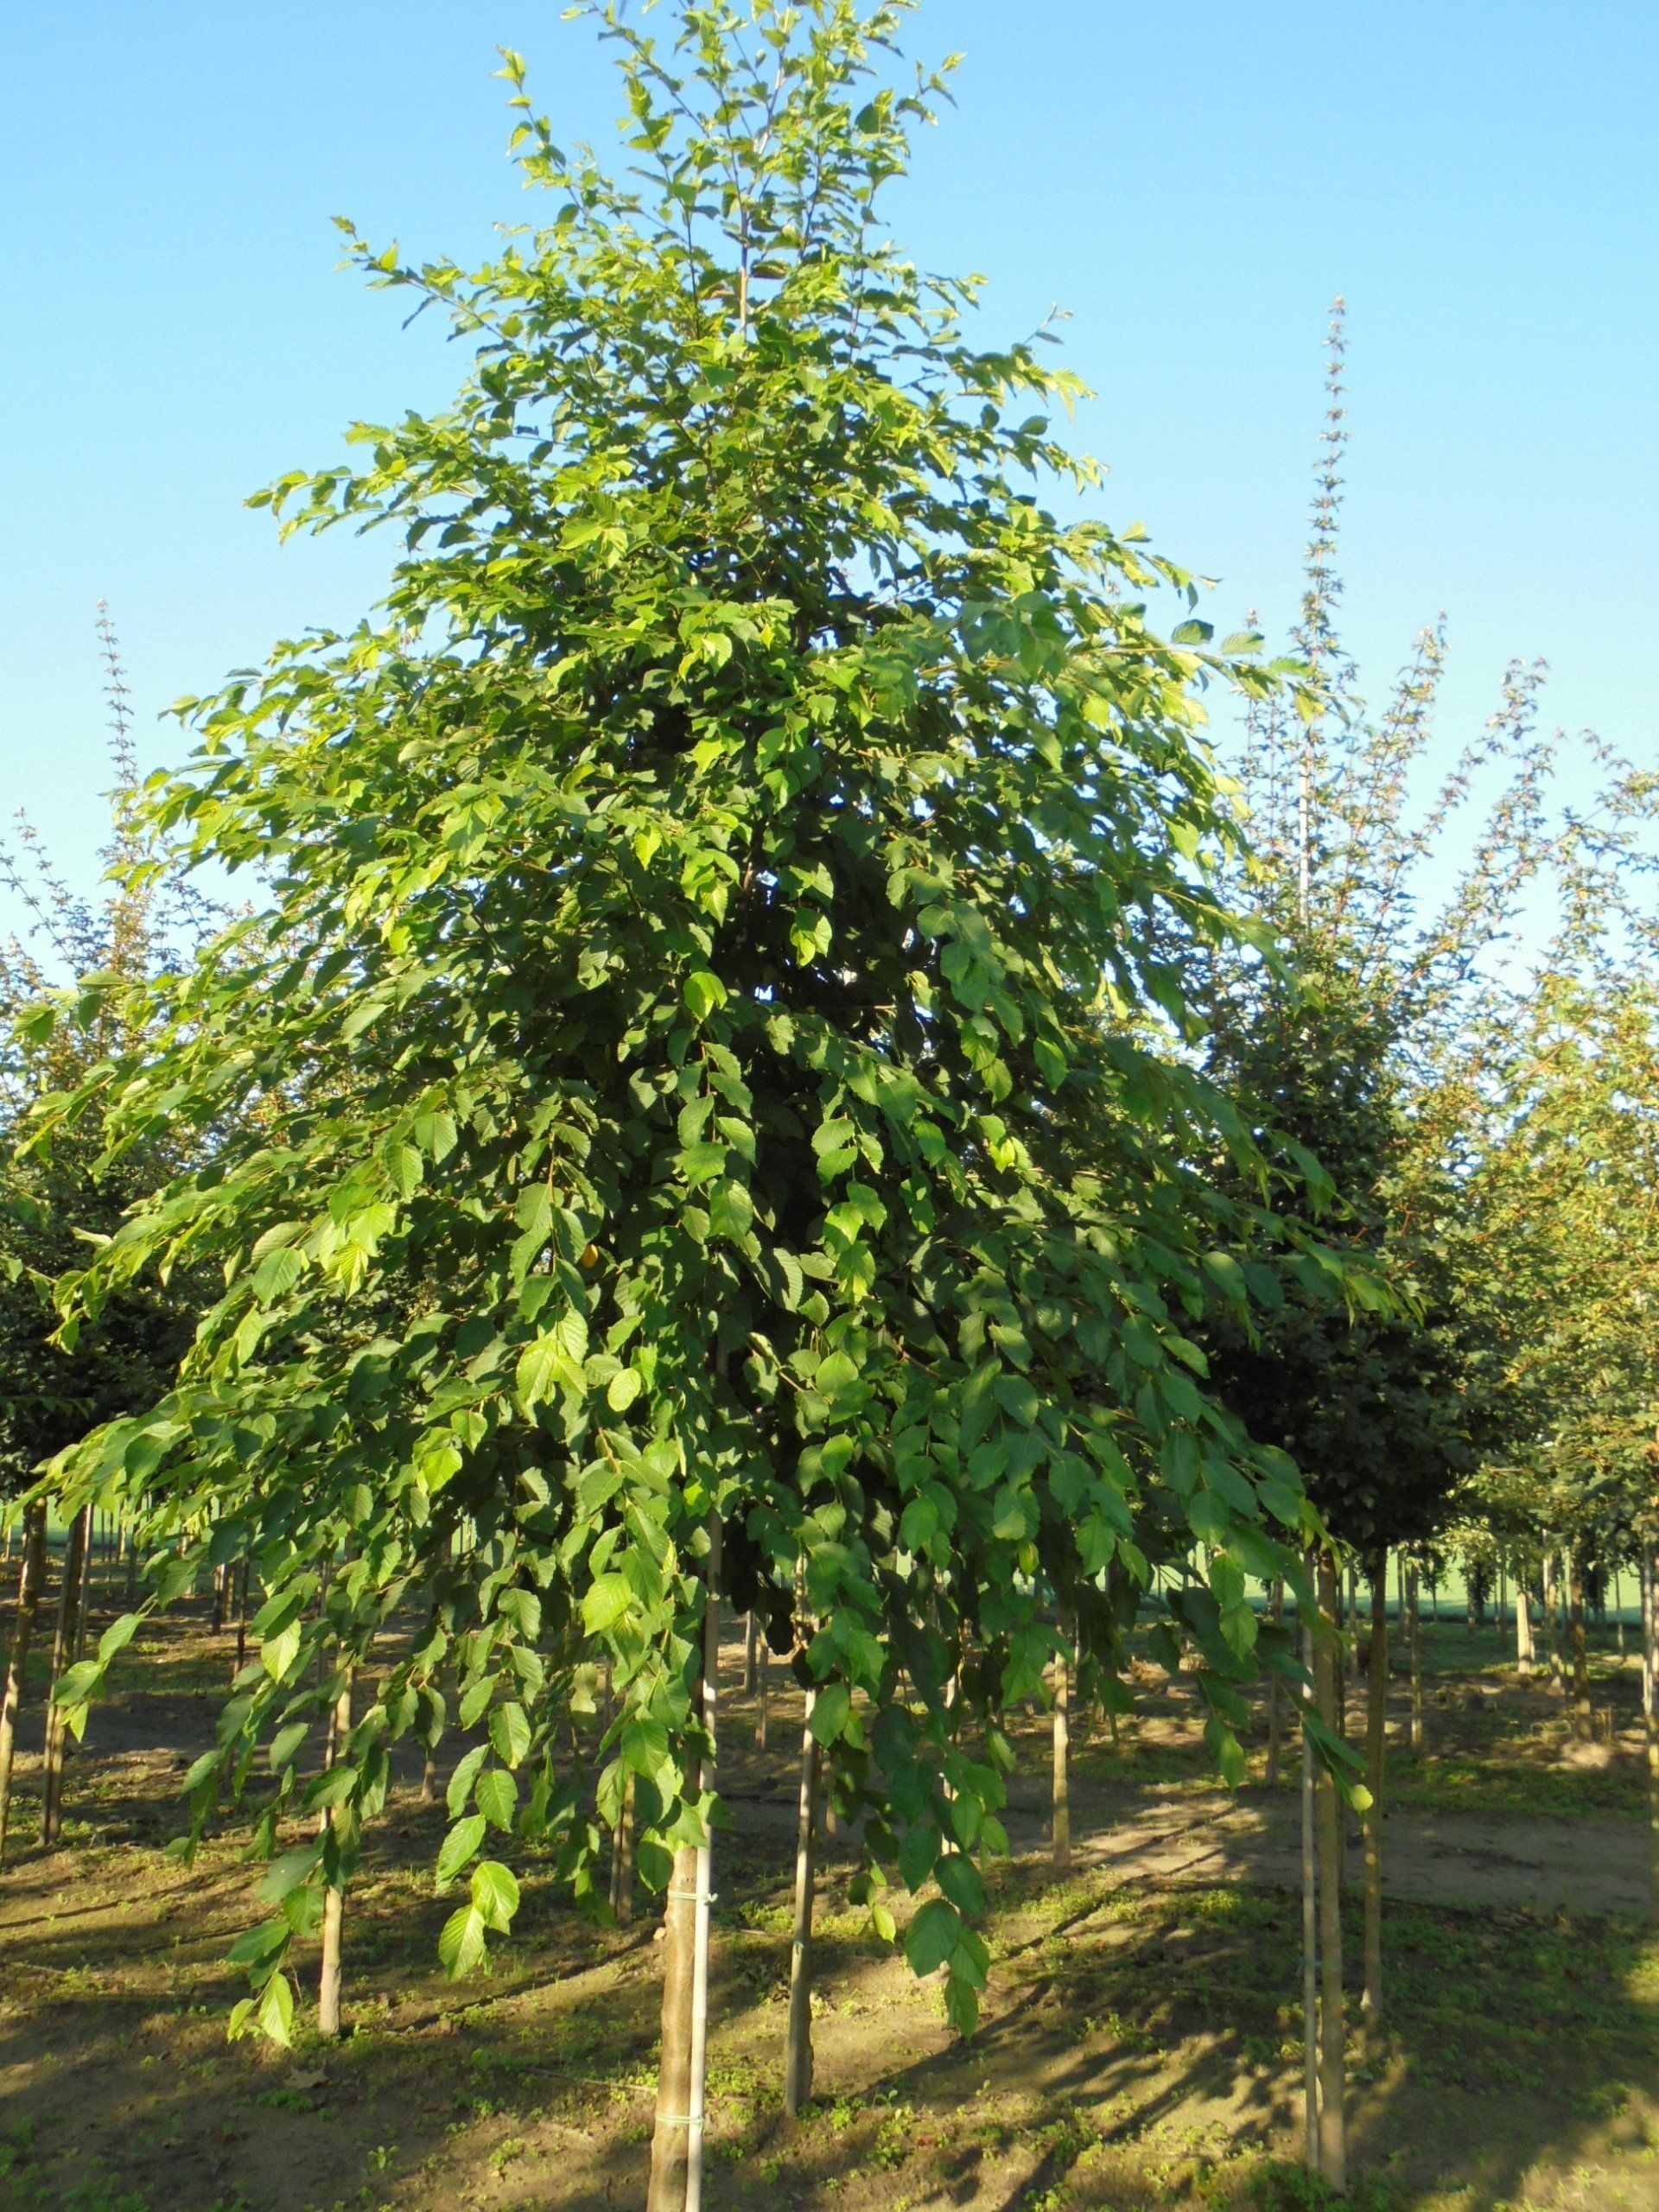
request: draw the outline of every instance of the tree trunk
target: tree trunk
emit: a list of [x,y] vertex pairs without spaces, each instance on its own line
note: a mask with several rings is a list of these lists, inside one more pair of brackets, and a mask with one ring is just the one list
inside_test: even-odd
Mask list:
[[634,1777],[631,1770],[626,1778],[623,1799],[613,1829],[609,1900],[619,1926],[632,1922],[634,1880],[633,1847],[634,1806]]
[[1525,1573],[1517,1573],[1516,1580],[1516,1674],[1522,1680],[1529,1680],[1532,1671],[1535,1648],[1531,1618],[1530,1591]]
[[212,1580],[212,1605],[209,1632],[216,1635],[222,1630],[226,1618],[227,1598],[227,1584],[230,1569],[228,1562],[225,1562],[214,1570]]
[[[645,2212],[701,2212],[708,2007],[709,1934],[712,1863],[708,1836],[702,1843],[677,1850],[664,1917],[663,2006],[658,2097]],[[687,1790],[698,1791],[713,1786],[718,1658],[718,1589],[721,1548],[721,1522],[712,1514],[709,1521],[709,1555],[706,1568],[701,1674],[696,1694],[708,1748],[702,1762],[688,1762]]]
[[763,1636],[759,1644],[757,1676],[758,1713],[756,1732],[756,1747],[763,1752],[768,1746],[770,1648]]
[[[1317,1779],[1316,1811],[1320,1963],[1319,2044],[1319,2118],[1320,2173],[1338,2193],[1345,2188],[1344,2026],[1340,1896],[1343,1851],[1340,1807],[1335,1784],[1329,1773],[1322,1770]],[[1337,1637],[1341,1592],[1335,1564],[1326,1554],[1319,1560],[1319,1597],[1326,1628],[1315,1644],[1316,1680],[1320,1715],[1328,1727],[1334,1726],[1338,1701],[1340,1648]]]
[[1554,1552],[1546,1550],[1542,1562],[1543,1599],[1541,1621],[1552,1688],[1560,1694],[1565,1694],[1564,1676],[1560,1649],[1556,1564]]
[[746,1617],[744,1652],[743,1694],[751,1698],[756,1693],[757,1624],[755,1611],[751,1607]]
[[[1270,1789],[1277,1787],[1281,1779],[1282,1748],[1283,1698],[1280,1677],[1276,1672],[1269,1672],[1268,1681],[1268,1738],[1266,1782]],[[1281,1576],[1273,1582],[1269,1610],[1271,1621],[1276,1625],[1282,1624],[1284,1606],[1284,1583]]]
[[1386,1598],[1387,1554],[1385,1550],[1376,1554],[1371,1570],[1366,1745],[1367,1782],[1372,1802],[1363,1819],[1364,1906],[1364,1983],[1361,2012],[1369,2028],[1379,2026],[1383,2011],[1382,1946],[1382,1783],[1385,1760],[1388,1683]]
[[820,1764],[819,1746],[810,1726],[816,1702],[816,1690],[808,1689],[800,1770],[785,2094],[785,2115],[796,2119],[811,2095],[813,2069],[810,2003],[811,1989],[811,1942],[815,1895],[815,1854]]
[[1408,1574],[1408,1616],[1407,1624],[1411,1708],[1410,1747],[1414,1755],[1421,1755],[1426,1747],[1419,1630],[1419,1573],[1414,1563]]
[[1068,1876],[1072,1864],[1069,1789],[1069,1726],[1070,1655],[1065,1645],[1066,1625],[1063,1618],[1059,1624],[1063,1646],[1055,1657],[1052,1728],[1052,1868],[1056,1879]]
[[[318,2003],[318,2031],[325,2038],[338,2039],[341,2033],[341,1997],[344,1884],[337,1882],[328,1885],[325,1894]],[[331,1715],[327,1765],[332,1767],[352,1726],[353,1681],[350,1669],[346,1670]],[[320,1823],[326,1838],[333,1834],[336,1825],[334,1808],[324,1808]]]
[[76,1604],[73,1662],[78,1663],[84,1653],[92,1607],[92,1570],[95,1554],[96,1533],[94,1509],[89,1505],[83,1514],[84,1526],[79,1590]]
[[66,1716],[54,1700],[59,1680],[71,1663],[78,1637],[87,1516],[78,1513],[67,1529],[49,1680],[42,1785],[42,1843],[48,1847],[55,1843],[60,1832],[63,1773],[67,1733]]
[[1649,1868],[1649,1917],[1659,1923],[1659,1550],[1649,1535],[1642,1537],[1641,1575],[1643,1702],[1648,1772],[1650,1841]]
[[251,1562],[245,1556],[241,1562],[238,1580],[238,1607],[234,1670],[238,1675],[246,1662],[249,1590]]
[[[1312,1740],[1304,1726],[1301,1733],[1300,1762],[1305,2144],[1305,2163],[1315,2175],[1320,2171],[1320,2143],[1319,2122],[1319,1940],[1316,1822],[1316,1770]],[[1311,1679],[1316,1676],[1313,1634],[1304,1624],[1301,1639],[1303,1663]]]
[[18,1599],[14,1619],[3,1701],[0,1707],[0,1865],[3,1864],[10,1812],[17,1723],[22,1702],[26,1669],[45,1575],[47,1510],[43,1501],[28,1508],[23,1531]]
[[1617,1650],[1621,1662],[1627,1656],[1624,1615],[1622,1597],[1622,1582],[1619,1570],[1614,1569],[1611,1579]]
[[1592,1732],[1592,1701],[1587,1654],[1583,1567],[1580,1555],[1575,1551],[1569,1555],[1569,1594],[1573,1655],[1573,1732],[1580,1739],[1589,1741]]
[[691,2063],[691,2020],[696,1914],[697,1848],[686,1845],[677,1850],[664,1914],[661,2050],[646,2212],[684,2212]]

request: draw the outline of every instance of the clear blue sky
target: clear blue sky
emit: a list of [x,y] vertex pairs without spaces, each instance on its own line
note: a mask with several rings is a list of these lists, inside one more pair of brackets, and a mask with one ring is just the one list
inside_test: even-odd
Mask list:
[[[1224,582],[1215,611],[1227,622],[1253,604],[1278,624],[1294,609],[1328,302],[1349,298],[1354,437],[1346,551],[1351,633],[1376,693],[1422,620],[1446,610],[1454,648],[1446,741],[1478,725],[1511,654],[1549,658],[1551,718],[1654,758],[1648,677],[1656,588],[1659,9],[1651,0],[1212,0],[1179,7],[1109,0],[930,0],[912,26],[918,51],[965,50],[957,111],[919,143],[916,176],[893,196],[895,226],[918,260],[988,276],[990,326],[1020,332],[1062,305],[1071,362],[1099,391],[1077,436],[1110,467],[1105,512],[1148,523],[1160,548]],[[349,620],[375,595],[387,552],[375,539],[276,546],[270,521],[239,503],[282,469],[332,459],[345,423],[443,403],[461,364],[424,325],[403,334],[397,306],[336,271],[335,213],[412,251],[474,253],[527,206],[502,155],[507,126],[493,48],[517,45],[561,134],[606,143],[618,102],[590,31],[540,0],[298,0],[257,10],[189,0],[17,0],[0,16],[0,188],[9,304],[0,355],[4,586],[0,592],[0,807],[26,806],[77,878],[89,880],[105,769],[92,609],[109,600],[127,652],[146,757],[176,757],[181,737],[156,714],[301,626]]]

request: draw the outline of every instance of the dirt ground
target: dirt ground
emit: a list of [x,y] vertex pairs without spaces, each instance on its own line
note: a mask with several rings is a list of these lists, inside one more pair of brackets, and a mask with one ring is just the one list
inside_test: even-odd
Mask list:
[[[241,1989],[223,1954],[257,1912],[233,1836],[214,1840],[189,1871],[168,1856],[182,1768],[207,1740],[228,1669],[227,1639],[185,1618],[149,1634],[72,1767],[65,1847],[35,1848],[35,1761],[23,1762],[16,1859],[0,1879],[0,2204],[8,2212],[590,2211],[641,2204],[652,2097],[658,1994],[652,1918],[609,1934],[583,1923],[532,1861],[512,1939],[483,1980],[454,1986],[437,1971],[431,1862],[444,1815],[402,1788],[377,1826],[347,1923],[347,2039],[284,2054],[225,2038],[225,2013]],[[1114,1744],[1102,1728],[1076,1750],[1073,1874],[1056,1884],[1046,1859],[1046,1722],[1026,1720],[1010,1830],[1015,1853],[991,1882],[994,1980],[982,2030],[967,2044],[844,1899],[851,1859],[829,1855],[820,1917],[816,2100],[802,2126],[787,2130],[780,2109],[798,1700],[773,1667],[769,1751],[757,1749],[754,1703],[728,1700],[722,1770],[736,1825],[720,1842],[713,1997],[709,2209],[846,2207],[846,2212],[1140,2212],[1163,2206],[1300,2212],[1320,2201],[1296,2168],[1300,2058],[1296,1790],[1253,1779],[1232,1798],[1208,1776],[1185,1689],[1146,1669],[1144,1709]],[[1649,2208],[1659,2202],[1659,1942],[1644,1923],[1646,1838],[1633,1666],[1599,1653],[1596,1702],[1612,1714],[1611,1741],[1577,1745],[1548,1685],[1519,1685],[1495,1639],[1449,1626],[1427,1636],[1429,1750],[1393,1752],[1387,1831],[1389,2022],[1382,2036],[1351,2038],[1353,2201],[1406,2212]]]

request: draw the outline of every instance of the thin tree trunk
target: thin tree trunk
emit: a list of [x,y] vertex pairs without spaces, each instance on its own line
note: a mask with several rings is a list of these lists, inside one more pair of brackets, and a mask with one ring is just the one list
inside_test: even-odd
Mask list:
[[[700,1845],[682,1846],[676,1853],[664,1914],[662,2022],[657,2104],[645,2212],[700,2212],[707,2023],[708,1940],[710,1863],[707,1839]],[[712,1757],[718,1645],[719,1521],[710,1516],[710,1554],[706,1571],[702,1670],[695,1697],[710,1745],[707,1764],[689,1761],[685,1789],[693,1795],[713,1784]]]
[[[1345,2188],[1344,2066],[1344,2026],[1340,1896],[1343,1851],[1340,1808],[1335,1784],[1328,1772],[1321,1771],[1317,1784],[1316,1811],[1320,1965],[1319,2045],[1319,2117],[1320,2171],[1326,2182],[1339,2193]],[[1327,1630],[1316,1642],[1315,1662],[1320,1715],[1328,1727],[1335,1725],[1341,1651],[1336,1637],[1341,1593],[1336,1565],[1326,1554],[1319,1560],[1319,1596]]]
[[631,1770],[626,1779],[623,1799],[613,1832],[610,1902],[619,1925],[627,1925],[632,1917],[634,1884],[634,1776]]
[[3,1864],[10,1812],[17,1724],[22,1700],[26,1669],[46,1571],[47,1508],[43,1501],[29,1507],[24,1522],[17,1605],[14,1618],[3,1700],[0,1707],[0,1865]]
[[129,1527],[127,1543],[125,1602],[130,1608],[136,1602],[139,1565],[136,1528]]
[[746,1615],[743,1680],[743,1694],[750,1698],[755,1694],[756,1685],[758,1635],[756,1616],[752,1607]]
[[1056,1654],[1052,1719],[1052,1868],[1056,1878],[1065,1878],[1071,1871],[1071,1848],[1069,1783],[1069,1732],[1070,1654],[1065,1647],[1066,1624],[1063,1618],[1058,1624],[1063,1648]]
[[77,1663],[83,1656],[91,1611],[92,1587],[92,1570],[95,1554],[95,1510],[90,1504],[83,1512],[84,1527],[79,1591],[76,1604],[73,1661]]
[[1624,1616],[1622,1598],[1622,1582],[1619,1570],[1614,1569],[1611,1578],[1617,1652],[1622,1662],[1627,1655]]
[[1517,1573],[1516,1580],[1516,1675],[1524,1681],[1531,1677],[1535,1650],[1532,1624],[1530,1592],[1525,1573]]
[[[318,2031],[325,2038],[338,2039],[341,2032],[341,1999],[344,1885],[337,1883],[329,1885],[325,1894],[318,2003]],[[348,1668],[335,1700],[330,1721],[327,1765],[332,1767],[352,1726],[353,1681]],[[334,1832],[336,1823],[334,1808],[324,1808],[321,1825],[326,1837]]]
[[1569,1555],[1569,1595],[1573,1655],[1573,1731],[1581,1739],[1588,1741],[1592,1732],[1591,1688],[1588,1668],[1583,1567],[1580,1554],[1575,1551]]
[[[1283,1724],[1283,1696],[1279,1675],[1270,1670],[1268,1680],[1268,1738],[1266,1781],[1270,1789],[1277,1787],[1281,1779]],[[1269,1615],[1275,1627],[1282,1623],[1284,1606],[1284,1578],[1278,1577],[1272,1585]]]
[[811,2095],[813,2069],[810,2003],[811,1989],[811,1943],[815,1896],[815,1854],[821,1750],[810,1726],[816,1702],[816,1689],[808,1689],[800,1771],[785,2092],[785,2115],[796,2119]]
[[768,1737],[769,1704],[770,1648],[763,1636],[760,1641],[757,1660],[758,1713],[756,1732],[756,1747],[763,1752],[767,1747]]
[[223,1630],[226,1612],[227,1585],[230,1570],[229,1562],[224,1562],[214,1570],[212,1580],[212,1601],[210,1624],[210,1633],[216,1635]]
[[42,1842],[48,1847],[56,1841],[60,1832],[63,1770],[67,1733],[66,1717],[54,1700],[58,1682],[70,1663],[77,1640],[86,1528],[86,1513],[77,1514],[67,1529],[49,1681],[42,1785]]
[[1554,1552],[1546,1550],[1542,1562],[1543,1600],[1541,1619],[1552,1688],[1560,1694],[1565,1695],[1565,1681],[1560,1647],[1556,1563]]
[[[712,1836],[706,1831],[698,1852],[691,2031],[691,2073],[685,2212],[702,2212],[705,2137],[706,2069],[712,1901]],[[721,1556],[721,1524],[716,1514],[709,1516],[709,1557],[705,1586],[702,1688],[702,1719],[709,1745],[703,1775],[705,1790],[715,1786],[719,1651],[718,1592]]]
[[246,1649],[251,1562],[245,1556],[241,1562],[238,1577],[238,1605],[236,1635],[235,1672],[239,1675],[246,1662]]
[[1383,2011],[1382,1940],[1382,1791],[1386,1745],[1388,1670],[1386,1602],[1387,1553],[1379,1550],[1371,1568],[1366,1748],[1368,1787],[1372,1801],[1363,1818],[1364,1896],[1364,1986],[1361,2009],[1368,2026],[1374,2030],[1380,2024]]
[[[1312,1739],[1305,1726],[1301,1732],[1300,1764],[1305,2137],[1305,2161],[1311,2173],[1320,2171],[1320,2144],[1319,2121],[1319,1940],[1316,1823],[1316,1776]],[[1312,1679],[1315,1675],[1313,1634],[1305,1624],[1301,1638],[1303,1663]]]
[[1408,1613],[1407,1624],[1411,1709],[1410,1746],[1414,1755],[1421,1755],[1426,1747],[1419,1626],[1420,1612],[1418,1570],[1414,1563],[1408,1573]]
[[1641,1541],[1641,1579],[1643,1704],[1649,1788],[1649,1811],[1650,1836],[1649,1910],[1650,1919],[1659,1923],[1659,1551],[1651,1537],[1644,1535]]

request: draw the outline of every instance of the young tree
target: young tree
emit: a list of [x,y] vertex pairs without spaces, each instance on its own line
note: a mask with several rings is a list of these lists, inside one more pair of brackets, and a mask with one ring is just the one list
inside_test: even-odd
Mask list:
[[[189,1337],[188,1279],[131,1284],[109,1302],[71,1354],[54,1342],[54,1281],[118,1226],[126,1209],[173,1172],[181,1157],[172,1133],[160,1127],[114,1165],[102,1160],[103,1127],[95,1111],[44,1158],[30,1146],[31,1117],[41,1101],[137,1046],[127,998],[200,931],[207,910],[169,867],[164,842],[140,816],[141,775],[131,739],[130,701],[112,624],[100,607],[98,630],[105,663],[114,779],[107,894],[93,902],[74,897],[55,872],[27,820],[15,846],[0,844],[0,879],[21,902],[30,927],[0,948],[0,1498],[16,1499],[43,1462],[111,1418],[149,1406],[166,1389]],[[46,1577],[48,1498],[40,1494],[24,1507],[23,1563],[0,1726],[0,1856],[3,1853],[25,1669]],[[51,1689],[77,1655],[86,1550],[85,1504],[68,1514]],[[67,1717],[49,1702],[43,1790],[44,1841],[54,1840],[60,1810]],[[45,1037],[15,1026],[52,982],[74,981],[75,1001]]]
[[[974,286],[920,276],[885,238],[877,204],[945,80],[896,81],[900,5],[715,0],[682,6],[661,43],[607,6],[592,12],[619,49],[637,168],[626,184],[558,147],[508,57],[518,162],[552,212],[475,275],[351,243],[370,278],[448,315],[477,359],[453,410],[353,434],[361,460],[276,487],[288,528],[385,524],[404,537],[387,606],[349,636],[307,639],[191,709],[202,749],[153,807],[205,860],[270,871],[269,906],[140,1001],[144,1052],[115,1060],[55,1109],[61,1141],[106,1114],[115,1160],[165,1128],[214,1132],[212,1161],[145,1202],[62,1294],[67,1332],[160,1268],[211,1262],[223,1276],[173,1394],[65,1465],[73,1497],[142,1484],[167,1592],[206,1558],[251,1550],[269,1597],[220,1742],[193,1777],[200,1819],[269,1751],[262,1836],[275,1850],[295,1809],[336,1816],[278,1858],[264,1885],[277,1915],[243,1940],[260,2026],[288,2032],[287,1956],[351,1872],[352,1837],[385,1796],[391,1745],[450,1726],[435,1681],[450,1669],[473,1744],[453,1776],[440,1882],[470,1881],[442,1945],[459,1971],[511,1917],[518,1885],[484,1840],[556,1834],[580,1896],[632,1786],[638,1875],[673,1892],[654,2204],[672,2202],[695,2156],[694,1990],[677,1893],[706,1887],[709,1609],[757,1610],[816,1691],[812,1726],[874,1862],[920,1893],[906,1948],[967,2022],[986,1971],[976,1854],[1003,1845],[1001,1705],[1036,1692],[1054,1645],[1047,1592],[1090,1662],[1110,1672],[1160,1561],[1205,1560],[1160,1587],[1161,1649],[1196,1649],[1211,1744],[1230,1771],[1260,1641],[1245,1575],[1293,1576],[1312,1526],[1294,1475],[1208,1393],[1192,1327],[1251,1300],[1236,1260],[1268,1173],[1248,1129],[1192,1064],[1203,1020],[1170,948],[1220,945],[1234,926],[1209,883],[1236,835],[1199,730],[1204,680],[1262,694],[1284,673],[1147,627],[1145,594],[1188,578],[1095,521],[1061,525],[1039,501],[1038,480],[1093,487],[1047,421],[1078,387],[1032,343],[980,351],[963,327]],[[615,1699],[593,1813],[556,1762],[553,1724],[607,1662]],[[302,1751],[353,1667],[367,1691],[327,1772],[302,1779]],[[405,1605],[423,1609],[410,1650],[375,1655],[376,1633]]]

